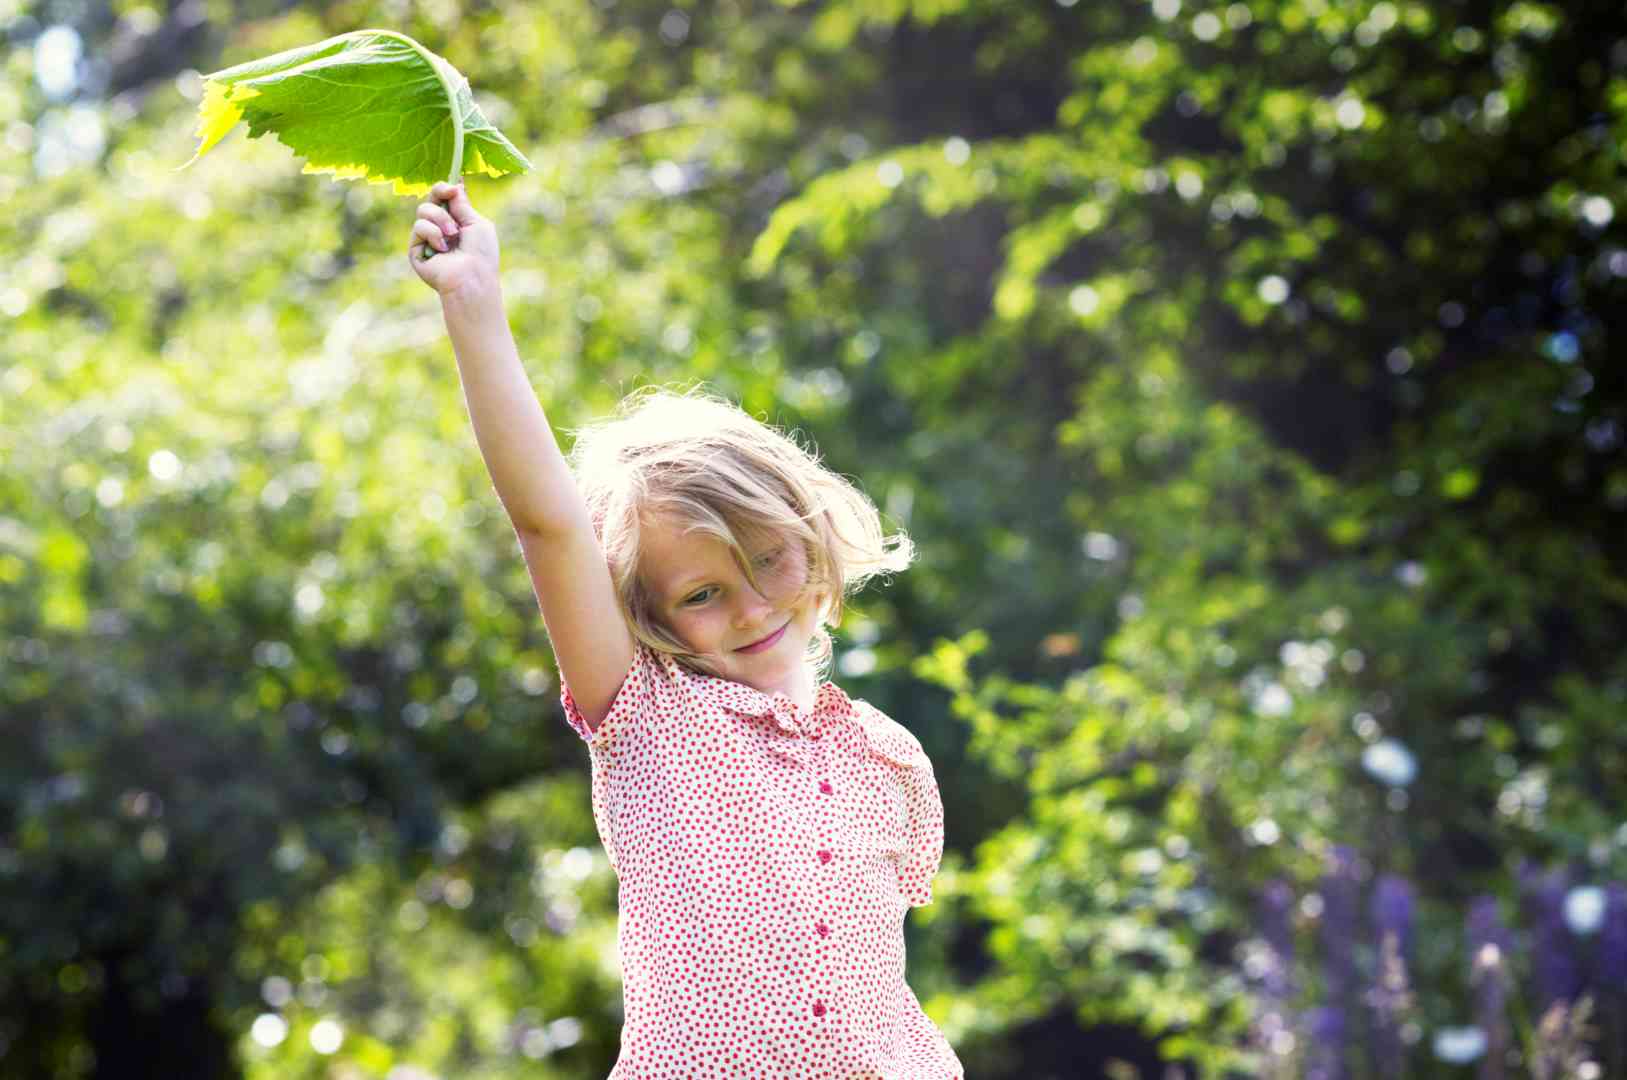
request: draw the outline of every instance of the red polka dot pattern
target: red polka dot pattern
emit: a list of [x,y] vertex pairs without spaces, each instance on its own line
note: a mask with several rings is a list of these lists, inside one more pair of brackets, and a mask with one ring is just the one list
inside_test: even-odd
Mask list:
[[565,688],[566,719],[590,748],[594,821],[619,881],[619,944],[625,1013],[620,1054],[610,1080],[734,1077],[843,1080],[951,1080],[965,1077],[962,1065],[905,980],[904,918],[909,907],[928,904],[943,848],[943,808],[931,764],[914,735],[878,710],[825,682],[811,710],[800,710],[786,697],[692,672],[641,647],[605,721],[591,731]]

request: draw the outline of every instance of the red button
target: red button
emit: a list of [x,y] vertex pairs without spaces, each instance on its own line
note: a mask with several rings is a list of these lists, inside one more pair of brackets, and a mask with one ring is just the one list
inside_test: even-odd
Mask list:
[[828,781],[820,781],[819,790],[826,795],[833,794],[833,789],[831,785]]
[[825,937],[829,935],[830,931],[829,927],[825,923],[821,922],[816,924],[816,930],[821,937]]
[[817,853],[819,858],[822,863],[829,863],[833,857],[832,851],[826,850],[822,850]]
[[824,1005],[822,1002],[816,1001],[812,1007],[812,1012],[815,1017],[820,1017],[824,1015],[826,1010]]

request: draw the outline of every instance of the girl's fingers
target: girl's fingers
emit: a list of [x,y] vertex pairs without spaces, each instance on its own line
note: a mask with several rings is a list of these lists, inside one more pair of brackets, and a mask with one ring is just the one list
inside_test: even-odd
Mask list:
[[449,247],[444,237],[441,227],[434,221],[421,218],[413,224],[412,233],[414,239],[423,241],[441,252],[449,251]]
[[479,218],[473,207],[463,184],[452,185],[438,182],[432,190],[433,197],[440,202],[445,202],[455,224],[460,227],[466,227],[474,224]]
[[417,213],[419,218],[431,221],[438,225],[443,233],[448,236],[456,236],[460,230],[450,214],[442,206],[432,203],[423,203],[419,205]]

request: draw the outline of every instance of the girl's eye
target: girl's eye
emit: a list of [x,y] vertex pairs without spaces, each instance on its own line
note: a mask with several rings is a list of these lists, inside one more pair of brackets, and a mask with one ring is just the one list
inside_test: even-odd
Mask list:
[[707,588],[698,591],[686,598],[683,602],[685,606],[699,606],[709,600],[711,595],[715,590],[711,588]]

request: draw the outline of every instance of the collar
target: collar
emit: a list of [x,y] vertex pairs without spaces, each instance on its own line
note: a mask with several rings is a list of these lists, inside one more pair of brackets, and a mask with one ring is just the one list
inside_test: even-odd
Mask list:
[[915,735],[860,699],[852,699],[834,683],[826,682],[819,687],[811,710],[802,711],[783,693],[769,695],[746,685],[718,677],[695,674],[693,679],[701,691],[722,707],[737,714],[772,722],[778,730],[788,735],[805,737],[821,730],[828,724],[847,718],[855,720],[863,733],[866,750],[896,766],[931,772],[931,765]]
[[817,689],[811,710],[802,710],[784,693],[767,694],[750,686],[713,676],[701,676],[697,679],[704,691],[722,707],[738,714],[771,721],[784,733],[795,736],[807,736],[819,730],[832,720],[855,716],[857,711],[853,702],[843,690],[827,681]]

